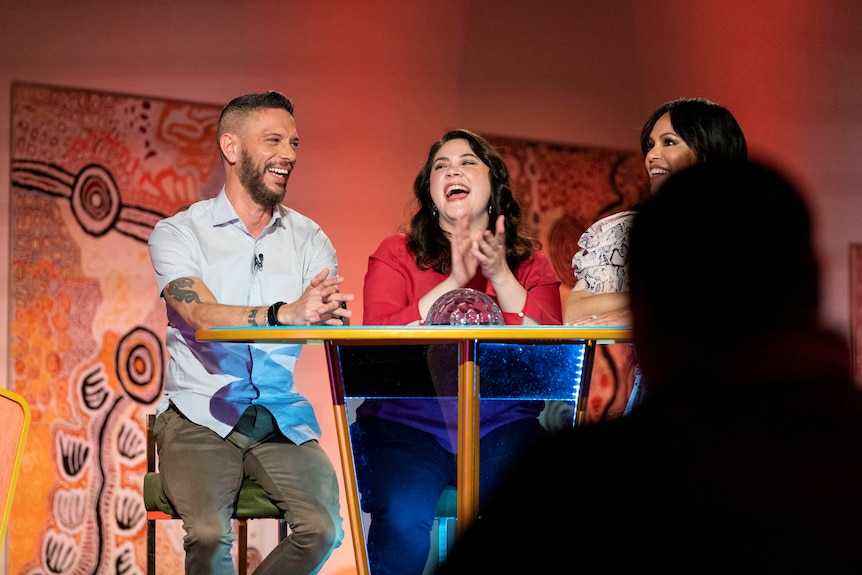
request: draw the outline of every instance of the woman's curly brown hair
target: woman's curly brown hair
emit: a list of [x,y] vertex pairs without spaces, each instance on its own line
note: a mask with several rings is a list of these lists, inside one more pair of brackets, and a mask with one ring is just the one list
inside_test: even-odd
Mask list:
[[525,261],[531,257],[534,249],[540,249],[540,243],[524,231],[521,219],[521,208],[513,194],[508,169],[503,158],[488,141],[469,130],[459,129],[448,132],[431,146],[427,160],[414,182],[414,195],[419,204],[418,212],[412,217],[408,234],[408,248],[415,256],[418,269],[430,269],[448,275],[451,266],[450,240],[440,226],[430,191],[430,177],[435,155],[446,142],[456,139],[466,139],[475,155],[490,169],[490,211],[488,229],[494,231],[497,217],[501,214],[505,216],[506,250],[508,267],[514,271]]

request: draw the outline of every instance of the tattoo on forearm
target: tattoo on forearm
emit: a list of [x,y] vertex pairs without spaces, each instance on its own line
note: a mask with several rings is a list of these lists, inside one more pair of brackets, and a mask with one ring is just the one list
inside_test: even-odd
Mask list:
[[255,326],[259,325],[256,320],[256,315],[258,311],[261,308],[253,308],[250,313],[248,317],[248,321],[249,325],[254,326]]
[[198,293],[192,288],[195,281],[189,278],[179,278],[167,284],[167,293],[177,301],[187,303],[201,303]]

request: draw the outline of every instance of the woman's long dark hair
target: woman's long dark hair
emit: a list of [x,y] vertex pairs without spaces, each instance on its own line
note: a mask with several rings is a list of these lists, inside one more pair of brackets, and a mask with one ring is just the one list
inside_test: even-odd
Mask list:
[[655,124],[661,116],[668,112],[673,128],[695,153],[699,164],[709,160],[747,160],[747,144],[743,133],[734,116],[723,106],[703,98],[680,98],[663,104],[653,112],[643,126],[641,136],[641,148],[645,157],[649,151],[649,138]]
[[430,177],[435,155],[446,142],[455,139],[467,140],[472,150],[483,163],[489,167],[490,189],[490,209],[488,229],[494,230],[497,217],[501,214],[505,216],[506,249],[508,267],[514,271],[540,247],[539,243],[523,231],[521,223],[521,207],[513,195],[508,169],[502,156],[482,137],[468,130],[460,129],[448,132],[431,146],[427,161],[414,181],[414,194],[419,204],[418,212],[412,217],[408,234],[408,248],[415,256],[418,269],[430,269],[447,275],[451,268],[450,240],[439,225],[438,216],[430,192]]

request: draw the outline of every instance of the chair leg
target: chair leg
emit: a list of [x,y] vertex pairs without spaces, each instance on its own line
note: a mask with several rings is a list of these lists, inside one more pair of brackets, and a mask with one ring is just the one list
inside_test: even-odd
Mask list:
[[[248,534],[247,519],[237,519],[237,544],[238,548],[237,557],[238,566],[237,571],[238,575],[248,575]],[[147,520],[147,575],[156,575],[156,520]],[[282,541],[287,535],[287,522],[280,518],[279,523],[279,541]]]
[[147,575],[156,575],[156,521],[151,519],[147,520]]
[[437,517],[438,525],[438,564],[442,564],[446,560],[448,553],[448,517]]
[[248,565],[248,559],[247,555],[248,551],[247,544],[247,519],[237,519],[238,525],[238,575],[247,575]]

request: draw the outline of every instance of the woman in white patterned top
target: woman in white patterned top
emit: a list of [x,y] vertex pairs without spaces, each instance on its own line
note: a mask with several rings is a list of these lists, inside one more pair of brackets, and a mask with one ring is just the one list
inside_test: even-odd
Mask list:
[[[650,193],[654,194],[670,175],[693,165],[713,160],[747,158],[747,144],[742,131],[733,115],[720,104],[701,98],[681,98],[664,103],[652,113],[642,128],[641,147],[650,183]],[[565,304],[563,322],[568,325],[630,325],[627,263],[629,244],[629,231],[636,208],[610,215],[592,224],[578,240],[579,251],[573,256],[572,267],[577,281]],[[619,397],[629,398],[633,394],[625,393]]]

